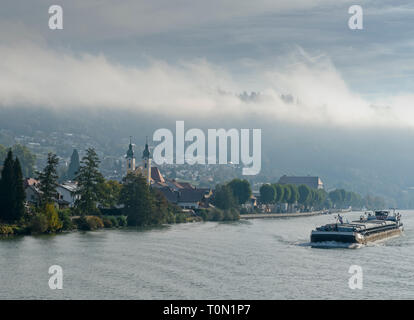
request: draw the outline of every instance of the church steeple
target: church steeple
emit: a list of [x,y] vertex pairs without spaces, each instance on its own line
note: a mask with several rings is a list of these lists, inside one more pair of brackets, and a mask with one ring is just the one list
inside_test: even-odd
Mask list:
[[129,147],[126,154],[126,161],[127,169],[127,173],[135,171],[135,159],[132,142],[132,137],[130,137],[130,142]]
[[146,140],[145,149],[144,149],[142,158],[145,159],[149,159],[151,157],[148,145],[148,137],[146,137]]
[[142,160],[143,162],[143,173],[146,178],[148,185],[152,184],[151,183],[151,156],[148,145],[148,137],[146,137],[146,141],[145,148],[143,152]]

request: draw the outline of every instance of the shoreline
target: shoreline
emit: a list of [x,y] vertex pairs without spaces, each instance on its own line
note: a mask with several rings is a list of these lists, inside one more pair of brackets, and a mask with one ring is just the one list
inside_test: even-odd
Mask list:
[[324,211],[302,212],[294,213],[275,213],[253,214],[242,214],[240,215],[240,219],[247,219],[245,220],[254,219],[275,219],[279,218],[300,217],[305,217],[309,216],[324,215],[322,214],[328,215],[332,214],[339,213],[351,212],[351,210],[338,210],[327,213]]

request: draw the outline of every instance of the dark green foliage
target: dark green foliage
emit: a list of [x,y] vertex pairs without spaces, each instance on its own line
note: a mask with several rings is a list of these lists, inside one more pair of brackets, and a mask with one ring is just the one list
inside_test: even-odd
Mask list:
[[291,195],[291,188],[287,185],[282,185],[283,191],[283,200],[282,198],[281,202],[286,203],[288,203],[290,201]]
[[68,209],[61,209],[63,210],[59,210],[58,213],[59,218],[63,225],[62,226],[62,230],[72,230],[75,228],[75,224],[72,222],[71,217],[70,210]]
[[23,184],[23,179],[21,170],[20,161],[16,158],[14,161],[12,151],[9,150],[5,159],[0,181],[0,221],[11,222],[20,220],[25,215],[25,209],[24,205],[25,197],[25,192]]
[[275,202],[278,203],[282,202],[282,201],[284,198],[284,189],[282,185],[280,184],[273,184],[274,189],[275,187],[276,193]]
[[293,204],[297,202],[299,197],[299,195],[298,188],[294,185],[289,185],[286,187],[290,188],[290,196],[287,202],[290,204]]
[[24,217],[25,212],[25,208],[24,204],[26,196],[24,187],[23,182],[23,178],[20,163],[18,158],[16,158],[13,165],[14,177],[14,181],[12,187],[14,191],[13,216],[13,221],[17,221]]
[[32,234],[39,234],[44,233],[47,231],[48,227],[48,221],[46,215],[42,214],[38,214],[32,218],[30,226],[30,230]]
[[119,199],[122,186],[119,182],[112,180],[108,180],[99,185],[100,201],[99,201],[102,208],[113,208],[119,203]]
[[57,193],[56,189],[58,185],[58,179],[57,168],[59,160],[55,154],[49,153],[48,155],[47,164],[43,170],[43,171],[38,173],[38,179],[40,183],[40,191],[42,192],[41,197],[41,204],[44,206],[49,203],[53,203],[57,197]]
[[276,197],[276,191],[274,187],[272,185],[268,184],[265,184],[261,186],[260,191],[260,201],[265,204],[269,204],[275,201]]
[[227,185],[217,185],[215,190],[213,199],[213,203],[216,207],[220,209],[227,210],[235,207],[239,204],[235,198],[231,188]]
[[86,156],[82,158],[81,166],[75,180],[78,184],[78,188],[76,193],[80,198],[76,199],[75,206],[81,215],[92,214],[98,214],[97,203],[100,199],[101,193],[101,186],[104,182],[104,179],[102,175],[98,170],[100,161],[94,149],[90,148],[85,152],[87,152]]
[[96,216],[86,216],[84,215],[74,220],[74,222],[79,230],[86,231],[96,230],[97,229],[104,228],[104,224],[101,218],[100,218]]
[[125,216],[117,216],[116,219],[119,227],[126,227],[128,223],[127,221],[127,217]]
[[204,220],[202,221],[234,221],[239,220],[240,216],[238,211],[234,208],[227,210],[223,210],[216,208],[211,208],[207,209],[204,209],[199,212],[199,216]]
[[246,180],[236,179],[234,179],[228,183],[228,185],[231,189],[235,198],[237,201],[239,205],[245,204],[252,194],[250,183]]
[[154,198],[150,191],[149,187],[146,182],[145,178],[140,174],[129,173],[123,180],[123,185],[120,197],[120,201],[124,206],[123,211],[128,217],[128,224],[132,226],[141,226],[150,225],[152,220],[151,214],[154,212]]
[[312,194],[312,189],[305,185],[300,185],[298,188],[299,195],[298,202],[303,205],[305,206],[306,205],[310,202]]

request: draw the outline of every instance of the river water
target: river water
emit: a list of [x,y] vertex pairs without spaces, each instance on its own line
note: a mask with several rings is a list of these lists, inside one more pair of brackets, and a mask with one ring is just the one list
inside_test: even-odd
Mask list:
[[[182,224],[150,229],[104,230],[93,232],[79,232],[49,236],[28,236],[0,241],[0,299],[7,299],[414,299],[414,211],[402,211],[402,219],[405,225],[404,235],[377,243],[353,249],[341,248],[322,249],[309,247],[309,234],[315,226],[335,221],[333,215],[308,217],[242,221],[229,223],[217,223],[213,222]],[[51,265],[60,265],[63,270],[63,290],[51,290],[48,285],[49,277],[48,270]],[[352,275],[348,272],[351,265],[363,267],[363,289],[349,289],[348,281]],[[360,213],[350,213],[343,215],[350,220],[359,217]]]

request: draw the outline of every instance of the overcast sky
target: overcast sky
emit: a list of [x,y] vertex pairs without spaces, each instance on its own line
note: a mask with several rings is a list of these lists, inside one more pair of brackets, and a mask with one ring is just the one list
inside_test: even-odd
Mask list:
[[[106,0],[44,1],[0,0],[0,105],[11,107],[24,105],[45,106],[57,108],[78,107],[103,108],[120,108],[174,115],[178,118],[195,109],[200,116],[234,115],[241,117],[257,114],[287,122],[302,123],[312,122],[343,126],[381,126],[414,128],[413,96],[414,74],[414,4],[410,1],[363,0],[359,2],[343,0],[291,0],[287,1],[263,0],[192,0],[110,1]],[[348,8],[355,3],[361,5],[364,11],[364,30],[350,30],[348,26]],[[48,9],[51,4],[60,4],[63,8],[64,29],[52,31],[48,27]],[[244,91],[257,91],[261,93],[260,98],[247,102],[237,96]]]

